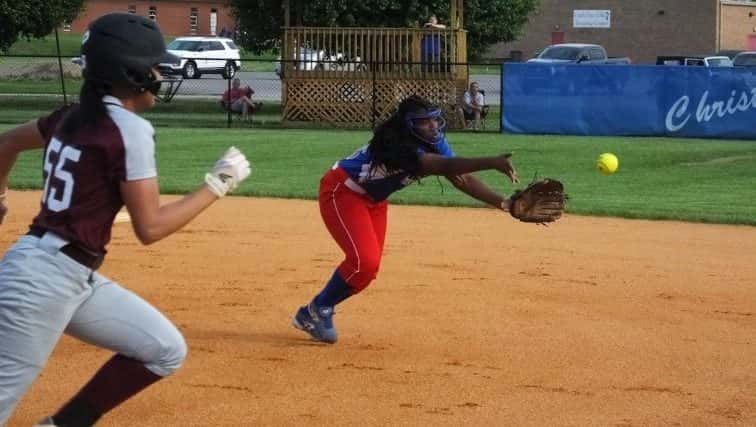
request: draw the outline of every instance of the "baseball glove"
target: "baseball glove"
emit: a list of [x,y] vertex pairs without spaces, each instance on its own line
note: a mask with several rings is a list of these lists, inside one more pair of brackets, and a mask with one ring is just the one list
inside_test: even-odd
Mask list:
[[566,196],[563,185],[560,181],[553,179],[546,178],[529,184],[526,188],[517,191],[510,197],[510,207],[509,212],[515,218],[523,222],[543,224],[555,221],[561,217],[565,207]]

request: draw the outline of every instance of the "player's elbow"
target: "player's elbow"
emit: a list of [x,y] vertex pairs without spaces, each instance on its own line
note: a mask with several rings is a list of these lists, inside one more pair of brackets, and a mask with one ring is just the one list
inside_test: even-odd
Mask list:
[[148,246],[160,240],[164,237],[159,231],[153,228],[142,226],[140,226],[135,223],[133,227],[135,234],[137,238],[143,245]]
[[136,236],[142,245],[147,246],[148,246],[160,240],[156,238],[147,234],[136,232]]
[[456,188],[460,190],[463,190],[467,188],[467,174],[460,175],[446,175],[447,180]]

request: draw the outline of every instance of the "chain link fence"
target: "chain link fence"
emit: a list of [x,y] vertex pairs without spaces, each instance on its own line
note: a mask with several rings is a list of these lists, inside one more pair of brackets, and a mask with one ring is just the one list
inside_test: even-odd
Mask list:
[[[241,58],[241,67],[230,74],[219,69],[209,72],[199,66],[199,78],[183,78],[174,97],[167,103],[161,103],[144,115],[157,126],[190,127],[282,127],[286,126],[282,121],[282,80],[279,76],[280,70],[288,67],[276,60],[253,58]],[[82,82],[80,59],[76,57],[9,55],[0,55],[0,123],[14,124],[35,118],[67,103],[76,102]],[[485,95],[486,104],[490,106],[486,120],[485,131],[499,132],[501,65],[490,63],[455,64],[467,67],[470,82],[477,81]],[[221,101],[225,92],[230,89],[235,78],[239,79],[242,87],[248,86],[252,89],[251,100],[255,105],[255,111],[247,118],[224,107]],[[329,69],[344,72],[350,71],[350,64],[323,61],[314,65],[313,70]],[[379,64],[360,63],[359,67],[379,67]],[[395,67],[411,67],[418,64],[390,64]],[[312,127],[322,128],[322,123],[312,123]],[[299,128],[308,126],[307,122],[296,124]],[[303,64],[292,64],[298,68]],[[181,78],[181,72],[175,76]]]

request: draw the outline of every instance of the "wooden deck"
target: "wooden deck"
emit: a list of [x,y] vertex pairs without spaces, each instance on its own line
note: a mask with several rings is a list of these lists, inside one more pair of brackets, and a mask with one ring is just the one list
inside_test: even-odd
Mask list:
[[437,103],[446,111],[447,119],[454,125],[453,106],[459,101],[466,87],[468,76],[466,48],[466,34],[465,30],[443,29],[384,28],[332,28],[290,27],[285,29],[282,53],[283,107],[283,120],[287,122],[300,121],[319,122],[326,126],[351,127],[365,127],[387,119],[401,100],[412,94],[419,94]]

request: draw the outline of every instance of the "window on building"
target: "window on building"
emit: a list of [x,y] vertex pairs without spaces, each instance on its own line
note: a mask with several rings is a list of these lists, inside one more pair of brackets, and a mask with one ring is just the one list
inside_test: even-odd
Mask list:
[[156,6],[150,6],[149,9],[148,16],[150,20],[156,21],[157,19],[157,10]]
[[210,12],[210,34],[212,35],[216,35],[217,33],[217,9],[211,9]]
[[71,22],[65,21],[64,20],[62,27],[63,31],[66,32],[70,32],[71,30]]
[[136,5],[129,5],[128,8],[128,13],[132,14],[136,14]]
[[195,34],[197,33],[198,29],[198,8],[191,8],[190,17],[190,33],[194,35]]

